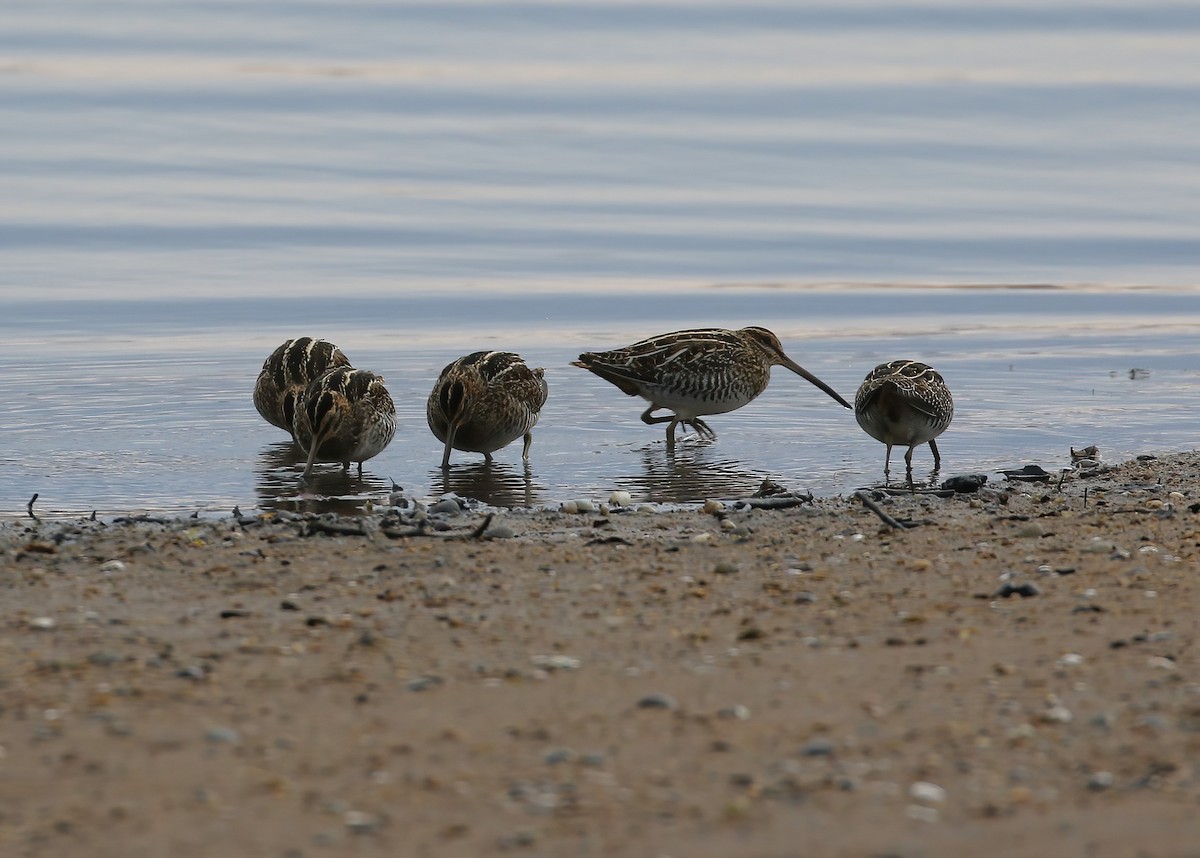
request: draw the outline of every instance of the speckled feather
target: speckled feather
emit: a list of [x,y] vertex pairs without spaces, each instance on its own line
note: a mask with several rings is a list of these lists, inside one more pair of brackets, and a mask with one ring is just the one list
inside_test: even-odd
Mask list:
[[349,360],[337,346],[325,340],[308,337],[301,337],[284,342],[265,360],[255,385],[253,399],[257,412],[270,423],[289,432],[293,432],[296,403],[310,383],[329,369],[350,365]]
[[453,361],[442,370],[427,401],[427,422],[435,437],[444,444],[443,467],[447,467],[451,449],[482,453],[491,462],[491,453],[524,436],[523,458],[527,459],[532,438],[531,432],[549,395],[543,368],[529,368],[519,355],[510,352],[478,351]]

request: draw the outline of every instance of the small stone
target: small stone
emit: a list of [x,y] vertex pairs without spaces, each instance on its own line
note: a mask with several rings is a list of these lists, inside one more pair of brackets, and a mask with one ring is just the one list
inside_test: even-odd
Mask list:
[[716,564],[713,570],[714,574],[725,575],[734,574],[738,572],[738,568],[737,564],[726,561],[723,561]]
[[1061,667],[1071,667],[1083,664],[1085,660],[1082,655],[1075,653],[1068,653],[1060,657],[1057,663]]
[[736,705],[720,709],[717,713],[717,717],[724,719],[749,720],[751,714],[749,708],[741,703]]
[[678,705],[675,699],[668,694],[660,693],[653,693],[640,698],[637,703],[637,708],[648,709],[657,709],[672,710],[676,709]]
[[1087,787],[1089,790],[1098,792],[1110,789],[1115,783],[1115,777],[1111,772],[1105,771],[1097,771],[1092,774],[1088,780]]
[[577,758],[576,752],[570,748],[557,748],[546,752],[543,756],[543,762],[548,765],[553,765],[571,762]]
[[711,515],[725,511],[725,505],[719,501],[710,499],[705,501],[703,508],[704,513]]
[[621,490],[615,490],[610,495],[609,502],[611,506],[621,508],[629,506],[632,500],[631,493]]
[[575,657],[559,654],[551,654],[549,655],[536,655],[532,656],[531,661],[535,667],[550,671],[555,670],[574,670],[579,668],[582,663],[580,659]]
[[28,624],[31,629],[45,631],[54,629],[57,623],[53,618],[44,616],[31,619]]
[[502,523],[497,523],[488,527],[483,536],[488,539],[509,539],[515,536],[514,530],[506,524]]
[[407,690],[414,692],[423,692],[441,686],[445,681],[440,677],[432,675],[426,675],[415,678],[406,683]]
[[1073,714],[1067,707],[1060,705],[1056,705],[1048,708],[1042,715],[1042,720],[1047,723],[1070,723],[1073,719]]
[[224,727],[213,727],[206,731],[205,736],[205,740],[212,743],[223,743],[236,744],[240,742],[241,738],[240,733],[235,729]]
[[454,515],[461,512],[462,508],[457,501],[449,498],[444,498],[427,507],[430,514]]
[[1042,537],[1044,534],[1044,530],[1041,525],[1036,522],[1028,522],[1019,528],[1017,535],[1021,537]]
[[793,600],[795,604],[814,604],[817,600],[816,595],[811,591],[800,591],[795,596]]
[[380,826],[380,819],[372,814],[361,811],[349,810],[344,813],[343,819],[346,826],[353,834],[370,834],[376,832]]
[[88,657],[88,661],[92,664],[98,666],[109,666],[123,662],[125,658],[119,653],[107,650],[102,650],[93,653]]
[[925,804],[935,804],[939,805],[944,803],[946,799],[946,792],[942,787],[929,782],[919,781],[913,783],[909,789],[909,796],[915,801]]
[[101,564],[100,571],[104,573],[109,573],[121,571],[126,568],[126,564],[119,560],[114,559]]
[[809,757],[832,756],[835,750],[835,745],[830,739],[823,737],[818,737],[811,740],[803,746],[800,752],[802,756]]
[[1152,656],[1147,659],[1147,666],[1153,669],[1158,669],[1172,671],[1176,670],[1177,666],[1176,662],[1169,658],[1161,656]]

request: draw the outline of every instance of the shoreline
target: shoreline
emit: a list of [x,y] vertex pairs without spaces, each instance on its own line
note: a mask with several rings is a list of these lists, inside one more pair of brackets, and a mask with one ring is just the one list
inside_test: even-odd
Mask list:
[[784,855],[1134,854],[1190,856],[1200,840],[1200,687],[1196,621],[1200,592],[1200,452],[1123,462],[1098,475],[1061,484],[989,482],[975,494],[878,497],[880,508],[912,529],[892,528],[854,497],[821,498],[786,509],[584,513],[513,511],[432,515],[422,531],[398,517],[174,519],[167,523],[11,522],[0,528],[0,566],[6,586],[0,719],[0,847],[14,856],[317,855],[348,848],[361,855]]

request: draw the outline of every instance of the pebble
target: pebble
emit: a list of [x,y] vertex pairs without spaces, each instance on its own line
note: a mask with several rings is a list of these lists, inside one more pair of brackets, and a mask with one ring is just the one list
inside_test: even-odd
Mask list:
[[536,655],[532,656],[531,661],[535,666],[545,670],[574,670],[580,668],[582,663],[580,659],[575,657],[559,654],[552,654],[548,655]]
[[570,514],[579,513],[589,513],[597,511],[595,505],[592,501],[584,499],[576,499],[563,502],[560,507],[561,512]]
[[640,698],[637,703],[637,708],[650,709],[659,709],[672,710],[676,709],[678,705],[676,700],[668,694],[660,693],[653,693]]
[[457,501],[449,498],[443,498],[428,507],[428,512],[432,514],[456,514],[460,513],[462,509]]
[[506,524],[502,523],[490,525],[483,535],[489,539],[509,539],[515,536],[514,530]]
[[346,826],[350,831],[356,834],[370,834],[376,832],[380,826],[380,819],[374,815],[363,811],[349,810],[344,813],[343,819]]
[[543,756],[543,762],[548,765],[553,765],[570,762],[577,758],[576,752],[570,748],[557,748],[546,752]]
[[53,618],[44,616],[34,618],[29,621],[29,628],[36,630],[51,630],[56,627],[56,622]]
[[705,501],[703,508],[703,512],[710,515],[725,511],[725,506],[722,502],[710,499]]
[[126,564],[119,560],[114,559],[101,564],[100,571],[106,573],[121,571],[126,568]]
[[1115,783],[1115,777],[1111,772],[1105,771],[1097,771],[1092,774],[1088,781],[1087,788],[1092,791],[1104,791],[1111,788]]
[[1044,530],[1041,525],[1035,522],[1028,522],[1018,529],[1018,536],[1023,537],[1040,537],[1044,536]]
[[205,740],[212,743],[226,743],[235,744],[241,741],[240,733],[235,729],[224,727],[213,727],[206,731],[205,736]]
[[713,570],[714,574],[723,575],[734,574],[738,572],[738,566],[734,563],[726,561],[723,561],[716,564]]
[[629,506],[632,502],[632,498],[629,492],[621,490],[615,490],[610,494],[609,501],[611,506],[620,508]]
[[749,720],[751,714],[749,708],[741,703],[730,707],[725,707],[717,711],[717,717],[724,719]]
[[941,787],[932,783],[923,781],[913,782],[909,789],[909,796],[915,801],[927,804],[943,804],[946,799],[946,791]]
[[414,692],[421,692],[435,688],[443,684],[444,680],[440,677],[432,675],[428,675],[411,679],[406,685],[407,690]]
[[801,591],[796,594],[793,600],[795,604],[814,604],[817,600],[817,596],[811,591]]
[[807,757],[832,756],[835,750],[835,745],[832,740],[824,737],[818,737],[809,741],[801,750],[801,755]]
[[1077,666],[1083,664],[1085,660],[1082,655],[1075,653],[1065,653],[1057,662],[1060,667],[1064,667]]

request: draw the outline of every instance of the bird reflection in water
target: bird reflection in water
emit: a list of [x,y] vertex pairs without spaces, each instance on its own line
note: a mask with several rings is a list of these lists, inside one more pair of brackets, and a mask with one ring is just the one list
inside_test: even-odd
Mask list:
[[663,503],[695,503],[710,499],[731,499],[748,497],[756,491],[767,474],[748,470],[736,461],[711,459],[713,448],[709,445],[679,445],[664,457],[661,445],[653,444],[643,448],[643,475],[619,481],[636,498],[650,502]]
[[386,497],[391,488],[391,481],[366,473],[360,477],[352,469],[345,471],[339,468],[332,468],[314,472],[308,484],[299,485],[296,478],[298,469],[305,465],[305,459],[291,441],[265,446],[259,456],[256,486],[259,504],[263,509],[294,512],[333,513],[348,515],[362,514],[366,499]]
[[535,484],[528,463],[517,465],[495,462],[478,462],[453,466],[446,470],[431,471],[431,494],[435,496],[452,492],[461,497],[474,499],[490,506],[506,508],[517,507],[532,507],[538,502],[545,488]]

